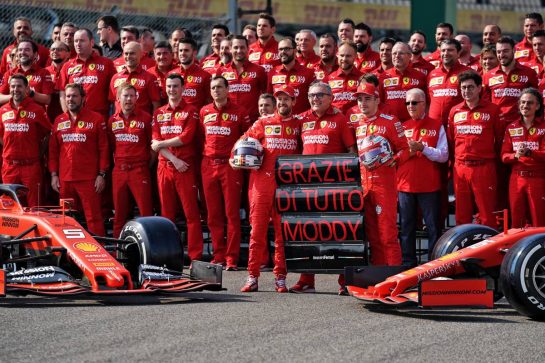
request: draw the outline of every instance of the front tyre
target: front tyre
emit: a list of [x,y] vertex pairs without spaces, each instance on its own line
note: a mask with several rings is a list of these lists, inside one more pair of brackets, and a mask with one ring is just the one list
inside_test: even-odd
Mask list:
[[520,313],[533,319],[538,320],[545,320],[545,234],[537,234],[537,235],[526,237],[515,244],[507,253],[502,263],[500,273],[500,287],[509,303]]
[[470,246],[490,237],[498,234],[498,231],[488,226],[476,224],[464,224],[452,228],[441,236],[436,243],[431,255],[431,261],[454,252],[460,249]]

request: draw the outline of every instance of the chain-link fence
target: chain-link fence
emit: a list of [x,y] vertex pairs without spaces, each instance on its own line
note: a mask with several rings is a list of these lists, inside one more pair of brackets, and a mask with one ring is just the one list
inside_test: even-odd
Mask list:
[[25,17],[31,20],[34,34],[33,39],[44,45],[50,44],[52,31],[55,23],[74,22],[77,26],[90,29],[95,35],[96,42],[96,23],[98,18],[103,15],[115,15],[119,22],[120,26],[131,25],[150,28],[153,32],[156,40],[166,40],[174,28],[184,27],[190,30],[199,44],[206,46],[209,42],[212,25],[216,23],[227,24],[228,18],[188,18],[145,15],[122,13],[115,7],[109,12],[98,12],[86,10],[65,9],[61,8],[2,4],[0,8],[0,49],[3,49],[14,41],[12,32],[14,20],[18,17]]

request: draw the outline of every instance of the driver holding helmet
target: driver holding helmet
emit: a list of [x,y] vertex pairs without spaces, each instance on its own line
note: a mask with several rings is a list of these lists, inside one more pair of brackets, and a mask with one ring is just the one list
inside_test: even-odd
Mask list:
[[[285,263],[284,248],[280,226],[280,216],[274,207],[274,198],[276,189],[275,172],[275,163],[278,155],[300,153],[299,139],[300,135],[300,120],[292,115],[292,110],[295,103],[295,91],[291,86],[283,85],[275,89],[274,96],[277,102],[277,109],[274,114],[260,117],[242,137],[241,140],[252,138],[257,140],[261,143],[264,153],[260,168],[256,169],[254,155],[241,155],[241,149],[251,149],[254,140],[249,139],[244,142],[237,142],[233,151],[234,156],[231,162],[231,166],[254,169],[250,175],[249,191],[251,231],[249,249],[248,271],[249,275],[241,291],[246,292],[258,291],[258,278],[260,274],[260,267],[264,251],[267,247],[267,234],[269,222],[272,215],[275,234],[275,252],[274,261],[275,287],[277,292],[288,292],[285,281],[287,272]],[[259,150],[259,146],[255,145],[253,149]],[[253,165],[245,165],[247,161]],[[253,154],[249,150],[247,154]]]
[[397,205],[396,166],[407,160],[410,156],[408,145],[401,122],[394,116],[385,114],[378,111],[380,99],[377,88],[373,84],[365,83],[358,87],[356,94],[358,105],[363,115],[356,130],[356,135],[361,173],[362,185],[364,193],[365,231],[368,237],[371,249],[371,264],[376,265],[400,265],[402,261],[396,221]]

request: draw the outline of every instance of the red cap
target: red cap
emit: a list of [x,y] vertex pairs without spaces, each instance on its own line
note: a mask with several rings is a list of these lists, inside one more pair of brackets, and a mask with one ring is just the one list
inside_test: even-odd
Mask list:
[[364,94],[378,97],[379,95],[378,91],[375,86],[371,83],[361,83],[358,87],[356,93],[355,91],[356,96],[358,94]]
[[285,84],[274,88],[274,96],[277,97],[280,93],[284,93],[292,98],[295,98],[295,91],[292,86],[286,85]]

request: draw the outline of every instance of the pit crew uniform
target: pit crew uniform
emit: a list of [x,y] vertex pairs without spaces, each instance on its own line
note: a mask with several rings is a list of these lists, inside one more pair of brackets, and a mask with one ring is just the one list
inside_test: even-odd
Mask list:
[[[501,154],[503,162],[512,166],[512,170],[509,183],[509,196],[511,216],[511,224],[513,228],[522,228],[527,225],[526,221],[530,218],[532,227],[545,226],[545,122],[540,118],[535,120],[531,127],[527,129],[521,121],[516,121],[507,126]],[[515,158],[516,150],[521,146],[525,146],[531,150],[529,155]]]
[[[140,65],[144,71],[146,71],[150,69],[156,65],[155,60],[149,56],[145,54],[143,54],[140,60]],[[121,55],[121,56],[114,60],[113,62],[115,69],[116,72],[122,72],[125,67],[125,60],[123,55]]]
[[92,111],[84,106],[74,120],[68,112],[61,114],[55,121],[49,143],[49,172],[58,174],[60,182],[60,197],[79,199],[86,218],[88,229],[97,235],[104,236],[105,232],[101,210],[101,200],[100,195],[96,193],[94,184],[98,173],[105,173],[109,167],[109,150],[106,129],[106,124],[102,115]]
[[[36,43],[38,50],[33,63],[37,65],[38,68],[43,68],[47,66],[49,61],[50,50],[46,47],[45,47],[40,44]],[[0,65],[0,73],[5,74],[9,69],[8,65],[9,63],[8,57],[14,47],[18,46],[18,42],[16,39],[12,44],[8,45],[3,51]]]
[[161,72],[157,66],[151,68],[147,71],[155,77],[156,85],[159,87],[160,97],[161,102],[159,103],[162,105],[166,104],[168,100],[168,98],[166,94],[166,78],[168,74],[175,67],[172,65],[167,72]]
[[355,65],[362,75],[363,74],[371,72],[380,66],[380,56],[378,52],[373,51],[370,45],[366,49],[364,53],[358,53],[355,61]]
[[50,103],[47,108],[47,113],[50,120],[54,121],[56,117],[63,113],[60,103],[59,92],[55,90],[55,85],[60,75],[60,72],[62,68],[62,65],[57,68],[54,63],[44,69],[49,73],[51,83],[51,99]]
[[213,52],[209,55],[203,58],[200,63],[200,67],[211,75],[214,75],[217,69],[220,62],[220,55]]
[[298,64],[306,68],[313,68],[316,63],[320,62],[321,59],[320,56],[313,52],[312,52],[310,56],[309,57],[305,57],[302,55],[296,55],[295,59]]
[[152,128],[152,139],[161,140],[177,137],[183,142],[183,146],[167,148],[173,155],[189,164],[188,170],[182,173],[177,170],[169,160],[160,154],[157,173],[162,215],[174,222],[178,209],[178,200],[180,200],[186,219],[188,234],[188,255],[191,260],[197,260],[202,257],[203,243],[202,230],[197,195],[197,181],[195,173],[198,166],[196,161],[197,153],[195,146],[199,121],[197,109],[192,105],[188,105],[182,100],[178,106],[173,108],[168,104],[157,109],[154,114]]
[[276,66],[281,64],[279,55],[278,50],[278,42],[273,35],[264,45],[259,40],[249,46],[248,59],[251,62],[262,67],[267,74]]
[[[240,228],[240,213],[242,182],[243,176],[241,170],[235,170],[229,164],[230,153],[234,145],[243,133],[251,124],[249,117],[243,108],[228,100],[227,104],[219,110],[213,102],[205,106],[200,111],[200,125],[204,148],[201,169],[202,180],[208,214],[208,225],[211,235],[213,250],[213,259],[215,263],[225,264],[229,267],[236,267],[238,263],[241,233]],[[227,219],[227,240],[224,234]]]
[[229,82],[229,96],[237,105],[244,105],[251,120],[256,120],[259,116],[258,103],[258,99],[261,94],[265,92],[267,84],[267,76],[263,68],[246,60],[243,66],[243,71],[239,74],[234,64],[232,63],[218,69],[217,74],[222,75]]
[[169,72],[169,74],[178,74],[182,76],[184,80],[184,86],[183,99],[185,103],[193,105],[199,109],[208,103],[210,98],[210,85],[211,75],[202,69],[197,64],[193,63],[187,70],[181,66],[176,68]]
[[503,137],[503,128],[500,121],[499,108],[495,105],[481,98],[478,105],[471,110],[464,101],[453,107],[449,115],[447,135],[451,149],[450,154],[454,161],[453,173],[454,177],[454,185],[456,200],[456,224],[472,223],[474,207],[476,204],[481,224],[496,228],[497,224],[496,219],[493,213],[496,209],[497,195],[496,163]]
[[325,79],[331,88],[333,95],[333,100],[332,105],[337,108],[344,114],[348,109],[357,104],[355,93],[357,89],[359,79],[362,75],[360,71],[354,66],[350,72],[351,73],[346,74],[340,68],[333,72]]
[[108,99],[108,93],[110,81],[115,72],[113,62],[108,58],[92,55],[85,61],[82,60],[77,56],[68,60],[63,66],[58,80],[56,84],[56,89],[63,92],[67,84],[72,83],[77,83],[82,84],[86,94],[85,101],[85,106],[92,111],[100,113],[106,122],[109,115],[109,111],[110,103]]
[[405,136],[408,140],[421,141],[425,147],[422,151],[418,151],[407,160],[398,167],[397,174],[397,185],[399,204],[400,226],[400,238],[402,250],[402,261],[404,265],[416,266],[417,262],[416,253],[416,238],[417,202],[420,207],[428,232],[428,255],[430,259],[435,243],[441,235],[440,214],[440,192],[441,186],[440,163],[445,163],[448,159],[448,147],[446,133],[440,122],[425,116],[421,119],[415,120],[411,118],[403,123]]
[[117,88],[124,83],[132,84],[136,89],[137,93],[136,106],[137,109],[146,113],[150,113],[153,112],[153,106],[152,102],[160,103],[161,100],[159,87],[157,86],[156,79],[152,74],[144,70],[140,64],[135,71],[129,71],[126,67],[122,67],[122,70],[115,74],[112,78],[109,85],[109,100],[114,103],[116,112],[120,112],[120,105],[117,101]]
[[[362,185],[364,196],[365,229],[369,240],[371,251],[371,264],[376,265],[400,265],[402,261],[401,247],[398,240],[397,221],[397,199],[396,168],[388,165],[383,165],[376,169],[370,171],[360,165]],[[358,148],[361,152],[360,145],[367,136],[373,134],[385,137],[390,143],[394,155],[393,159],[399,166],[409,158],[408,144],[400,121],[395,116],[378,113],[370,118],[363,117],[356,131],[356,136],[358,143]]]
[[424,59],[426,61],[433,65],[435,68],[439,68],[441,64],[440,48],[438,47],[435,51],[427,55]]
[[536,73],[538,80],[538,81],[542,79],[544,75],[543,70],[544,72],[543,62],[535,57],[530,61],[526,62],[518,62],[523,66],[525,66],[534,70]]
[[428,99],[430,100],[429,111],[429,117],[441,121],[444,127],[446,127],[449,113],[452,107],[463,101],[459,88],[458,75],[463,72],[471,69],[457,62],[448,70],[441,64],[428,74]]
[[410,66],[414,69],[421,72],[425,75],[427,76],[430,72],[436,68],[435,66],[426,60],[421,56],[415,61],[412,61]]
[[338,69],[338,65],[336,62],[331,66],[326,65],[320,61],[320,62],[314,64],[312,68],[315,74],[315,76],[316,80],[323,81],[333,72],[334,72]]
[[406,94],[408,90],[415,88],[420,88],[426,95],[427,91],[426,76],[420,72],[408,67],[403,73],[399,72],[395,67],[384,72],[379,79],[379,92],[380,98],[383,104],[390,107],[390,109],[394,111],[393,115],[396,115],[399,120],[403,122],[411,118],[405,105]]
[[516,63],[515,68],[507,75],[499,66],[486,73],[483,77],[483,98],[484,98],[499,106],[502,117],[504,130],[509,123],[516,121],[519,117],[518,107],[517,106],[522,90],[529,87],[538,88],[538,83],[535,71],[529,68]]
[[[349,148],[355,145],[356,142],[353,130],[347,124],[347,119],[342,112],[331,105],[322,117],[318,117],[311,109],[300,115],[302,118],[301,123],[302,155],[316,154],[337,153],[346,153]],[[314,274],[300,274],[299,283],[314,287],[315,278]],[[339,285],[344,286],[344,275],[340,274],[338,281]]]
[[275,207],[275,194],[276,190],[275,167],[277,156],[289,154],[299,154],[300,121],[299,117],[291,116],[285,118],[276,113],[259,118],[242,137],[251,137],[261,141],[264,151],[262,166],[257,170],[253,170],[250,174],[250,222],[252,226],[250,240],[248,267],[249,275],[258,278],[260,274],[260,267],[264,253],[267,248],[267,234],[270,219],[272,218],[275,235],[274,273],[277,278],[283,277],[287,274],[284,251],[284,242],[282,237],[280,216]]
[[4,183],[23,184],[29,188],[27,199],[28,206],[32,207],[40,204],[39,196],[41,186],[43,182],[43,173],[41,160],[41,149],[44,140],[51,129],[51,124],[44,109],[31,99],[26,97],[17,108],[13,105],[11,101],[4,105],[0,109],[1,120],[0,127],[0,136],[3,145],[2,156],[3,160],[2,167],[2,179]]
[[515,44],[514,51],[514,56],[516,61],[521,62],[526,62],[530,61],[535,58],[535,55],[533,51],[532,42],[526,38],[526,35],[519,43]]
[[30,88],[36,92],[45,94],[49,95],[53,93],[54,89],[54,85],[51,77],[48,71],[43,68],[39,68],[36,64],[33,64],[29,70],[25,71],[19,66],[12,69],[5,73],[4,73],[2,82],[0,88],[0,93],[7,95],[9,94],[9,80],[12,75],[18,74],[22,74],[27,78]]
[[291,70],[287,70],[282,64],[273,68],[273,69],[268,75],[268,83],[267,92],[273,94],[275,88],[285,84],[291,86],[295,92],[296,102],[292,110],[293,114],[300,114],[310,107],[308,100],[308,90],[310,85],[315,79],[314,72],[309,68],[300,65],[296,62]]
[[113,236],[118,237],[127,219],[131,209],[130,197],[129,192],[133,197],[138,207],[140,216],[152,216],[151,183],[149,165],[151,153],[151,115],[143,111],[135,110],[136,111],[127,117],[121,111],[114,114],[109,120],[107,130],[111,145],[113,150],[114,164],[112,175],[113,202],[115,211],[113,227]]

